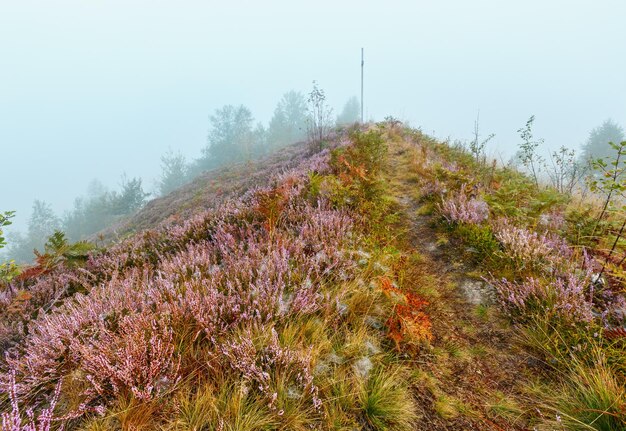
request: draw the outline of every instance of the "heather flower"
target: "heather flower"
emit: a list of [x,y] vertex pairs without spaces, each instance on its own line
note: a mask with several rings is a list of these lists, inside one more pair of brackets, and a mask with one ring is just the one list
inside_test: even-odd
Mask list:
[[[19,371],[23,396],[40,385],[57,380],[70,370],[80,370],[92,388],[82,395],[84,405],[91,406],[125,391],[139,399],[150,400],[172,387],[178,380],[178,360],[174,353],[174,327],[195,328],[195,338],[201,336],[219,349],[230,331],[248,322],[262,324],[268,321],[286,319],[297,314],[314,313],[329,301],[320,292],[321,285],[339,274],[347,276],[355,266],[351,257],[340,250],[350,239],[351,222],[346,214],[320,206],[307,206],[287,210],[283,225],[270,242],[262,232],[246,222],[234,224],[212,219],[210,236],[168,255],[156,255],[154,269],[147,267],[120,269],[127,264],[117,261],[110,280],[90,290],[88,294],[79,294],[53,311],[31,322],[22,354],[14,354],[7,360]],[[308,375],[303,374],[295,380],[308,387],[312,384]],[[194,220],[193,229],[204,229],[210,224]],[[275,354],[281,358],[292,357],[274,345]],[[308,367],[301,359],[295,359],[300,373]],[[255,378],[261,383],[263,379],[261,374]]]
[[489,206],[484,200],[474,197],[469,197],[462,186],[460,191],[447,198],[445,198],[439,208],[444,218],[451,223],[458,223],[479,224],[487,220],[489,216]]
[[[330,149],[326,149],[310,156],[305,149],[296,149],[292,155],[267,164],[255,174],[254,178],[234,189],[221,198],[214,197],[211,202],[202,212],[185,213],[183,223],[177,223],[171,218],[156,229],[143,231],[110,247],[103,253],[90,253],[84,268],[56,268],[49,273],[31,280],[14,281],[11,289],[2,291],[0,301],[8,306],[0,308],[0,320],[25,323],[38,314],[38,310],[48,311],[52,306],[75,292],[88,292],[92,287],[108,281],[113,277],[134,268],[156,269],[163,259],[175,254],[190,244],[211,238],[213,231],[221,224],[237,225],[240,220],[252,219],[254,198],[259,189],[251,185],[257,182],[286,185],[287,197],[294,201],[304,189],[309,172],[325,173],[330,171],[329,160]],[[24,326],[11,323],[0,329],[0,345],[6,349],[26,334],[19,329]],[[30,295],[29,301],[20,301],[12,308],[15,292],[28,291]],[[347,140],[336,145],[348,145]],[[242,195],[238,198],[232,198],[237,193]],[[15,310],[12,315],[6,310]]]
[[448,171],[448,172],[455,173],[460,171],[460,168],[458,164],[454,161],[441,160],[441,164],[442,168]]
[[512,316],[521,318],[531,315],[538,310],[563,320],[588,322],[593,319],[593,298],[594,294],[591,281],[591,273],[587,271],[580,274],[571,273],[548,280],[542,280],[530,277],[520,282],[515,282],[504,279],[491,281],[499,297],[500,303]]
[[[508,257],[518,262],[520,266],[530,266],[543,263],[550,265],[556,268],[560,268],[567,265],[573,254],[571,247],[567,244],[566,240],[555,234],[551,233],[540,234],[526,229],[515,226],[505,219],[494,224],[494,233],[496,238],[504,247]],[[568,266],[567,271],[571,270]]]
[[538,221],[538,227],[547,232],[552,231],[558,231],[562,229],[565,224],[566,220],[561,212],[549,212],[540,214]]
[[[7,413],[2,413],[1,417],[2,423],[1,431],[50,431],[52,423],[55,419],[53,414],[60,395],[61,383],[57,383],[55,391],[51,399],[48,407],[41,410],[37,416],[31,407],[26,410],[26,414],[28,421],[24,423],[18,402],[17,387],[15,376],[15,370],[9,371],[9,383],[8,394],[11,407],[11,411]],[[61,424],[58,431],[63,431],[65,424]]]
[[[50,387],[68,374],[83,379],[87,389],[80,395],[81,407],[71,414],[76,418],[87,412],[102,412],[118,395],[125,394],[143,401],[152,400],[175,388],[179,380],[188,377],[175,346],[180,346],[182,336],[185,343],[197,343],[224,368],[236,370],[246,380],[254,382],[271,404],[275,373],[280,372],[290,381],[288,385],[320,411],[321,403],[311,372],[311,355],[298,347],[282,347],[274,331],[264,345],[255,345],[239,334],[250,333],[250,328],[271,327],[304,314],[319,313],[324,307],[334,312],[334,300],[341,295],[329,292],[338,280],[348,280],[355,275],[357,268],[352,250],[357,239],[353,234],[353,219],[347,212],[335,209],[323,199],[313,204],[302,198],[311,171],[328,172],[328,150],[272,175],[274,186],[250,189],[239,198],[228,200],[219,207],[190,217],[178,225],[171,222],[123,241],[100,254],[91,256],[83,269],[65,269],[43,276],[27,286],[34,299],[26,304],[28,312],[11,319],[1,319],[0,341],[13,345],[5,362],[14,369],[19,385],[13,385],[16,399],[27,399],[42,387]],[[277,190],[282,199],[276,224],[271,234],[265,229],[263,215],[258,212],[259,196]],[[15,308],[17,297],[13,291],[0,296],[4,304]],[[12,388],[9,375],[0,376],[0,385]]]
[[427,181],[421,186],[421,191],[424,197],[430,196],[443,196],[447,192],[447,188],[445,183],[436,178]]
[[276,332],[272,327],[269,341],[265,347],[258,349],[252,341],[252,334],[248,333],[237,340],[221,346],[221,352],[225,365],[238,372],[244,380],[254,383],[257,388],[267,399],[269,407],[274,410],[278,410],[277,401],[277,395],[275,387],[277,383],[283,384],[287,382],[291,382],[292,394],[297,392],[308,397],[316,410],[321,410],[321,401],[318,394],[318,389],[313,382],[314,378],[311,366],[311,358],[310,354],[288,348],[281,345]]
[[91,340],[88,344],[78,341],[71,348],[81,356],[80,367],[87,374],[87,378],[98,395],[105,397],[111,394],[116,395],[122,390],[130,392],[139,400],[148,401],[157,397],[178,383],[178,361],[174,354],[173,334],[170,328],[145,313],[134,316],[120,319],[116,333],[106,327],[108,323],[103,323],[98,338]]

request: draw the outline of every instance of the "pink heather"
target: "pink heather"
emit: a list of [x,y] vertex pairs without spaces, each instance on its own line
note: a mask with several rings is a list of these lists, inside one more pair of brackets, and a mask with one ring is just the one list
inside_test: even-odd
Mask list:
[[469,197],[465,191],[464,185],[460,191],[447,198],[444,198],[440,208],[441,213],[445,219],[452,223],[458,223],[479,224],[487,220],[489,216],[489,207],[487,203],[481,199],[473,197]]
[[[86,378],[89,386],[81,395],[81,407],[70,415],[77,417],[88,412],[100,412],[120,392],[131,393],[139,400],[152,400],[173,389],[184,376],[177,351],[176,328],[191,328],[194,341],[206,342],[218,362],[239,372],[243,378],[257,385],[272,404],[268,371],[279,365],[318,411],[322,406],[312,376],[310,355],[281,346],[276,333],[272,333],[269,345],[257,349],[250,339],[236,335],[260,324],[271,326],[333,305],[325,300],[323,289],[339,277],[349,278],[357,268],[351,253],[353,221],[347,213],[334,209],[324,199],[312,204],[302,197],[311,171],[328,172],[329,151],[324,151],[274,176],[276,184],[290,184],[282,190],[286,202],[275,232],[270,237],[257,208],[259,192],[269,192],[268,188],[251,190],[239,198],[225,202],[220,208],[197,215],[178,225],[169,225],[139,234],[112,247],[104,253],[92,255],[84,269],[59,268],[33,282],[14,283],[0,298],[0,345],[7,353],[6,366],[15,371],[0,377],[1,390],[9,393],[13,411],[3,414],[3,430],[48,430],[63,377],[77,372]],[[24,426],[20,420],[18,401],[32,398],[32,394],[56,385],[57,389],[49,407]],[[14,307],[18,290],[26,290],[32,295],[23,310]]]

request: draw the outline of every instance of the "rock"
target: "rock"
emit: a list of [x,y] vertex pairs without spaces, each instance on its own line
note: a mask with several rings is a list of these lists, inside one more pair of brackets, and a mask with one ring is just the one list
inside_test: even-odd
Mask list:
[[464,279],[458,284],[468,302],[475,305],[489,305],[495,303],[495,292],[492,286],[482,280],[470,279]]
[[364,379],[368,377],[369,374],[373,367],[373,363],[369,357],[363,357],[355,363],[353,367],[356,375]]
[[329,362],[336,365],[342,364],[344,361],[344,359],[340,356],[335,353],[336,352],[331,352],[328,356],[327,358],[328,362]]
[[365,319],[365,323],[369,326],[375,329],[379,330],[383,328],[383,323],[378,318],[371,316],[367,316]]
[[330,370],[330,366],[325,361],[321,361],[316,364],[316,365],[312,373],[316,376],[323,375],[329,372]]
[[425,245],[425,249],[429,252],[433,253],[437,251],[438,251],[438,244],[434,242],[427,242]]
[[302,397],[302,392],[297,389],[297,388],[293,386],[289,386],[287,390],[287,397],[291,399],[298,399]]
[[368,355],[375,355],[381,352],[380,348],[368,340],[364,344],[365,347]]

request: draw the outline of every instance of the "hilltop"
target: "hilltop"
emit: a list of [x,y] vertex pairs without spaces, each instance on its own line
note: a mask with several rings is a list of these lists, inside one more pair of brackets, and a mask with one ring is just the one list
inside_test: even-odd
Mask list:
[[[528,177],[391,121],[337,133],[320,152],[298,144],[271,158],[213,171],[150,205],[103,236],[124,238],[76,263],[63,254],[50,264],[24,274],[3,287],[0,342],[6,355],[1,382],[5,391],[3,430],[65,429],[256,430],[430,430],[623,429],[625,424],[622,260],[621,232],[614,213],[594,224],[597,204],[538,186]],[[37,412],[34,419],[23,413],[30,408]]]
[[95,240],[100,237],[111,239],[156,227],[163,223],[182,221],[207,210],[214,209],[227,200],[243,195],[246,191],[259,187],[267,186],[270,181],[275,180],[275,174],[294,168],[310,155],[306,142],[300,142],[282,148],[270,155],[262,158],[228,165],[210,170],[201,174],[189,183],[166,195],[151,200],[136,213],[92,236],[91,239]]

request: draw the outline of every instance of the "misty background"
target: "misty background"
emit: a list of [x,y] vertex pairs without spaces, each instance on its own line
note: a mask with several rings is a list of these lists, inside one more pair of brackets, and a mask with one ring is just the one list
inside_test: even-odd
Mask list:
[[291,89],[307,94],[316,79],[337,115],[350,97],[360,95],[360,48],[365,47],[365,118],[379,121],[389,114],[440,138],[471,140],[476,116],[479,109],[481,135],[496,134],[488,144],[490,154],[510,158],[520,140],[518,131],[535,114],[533,131],[552,150],[562,145],[579,148],[592,130],[608,118],[626,126],[625,32],[621,29],[626,15],[626,3],[619,1],[542,1],[508,2],[494,1],[318,1],[212,2],[202,1],[16,1],[0,0],[0,211],[18,211],[9,233],[25,229],[35,198],[49,203],[58,216],[73,208],[75,197],[85,194],[94,178],[110,189],[119,189],[122,176],[142,178],[144,191],[156,192],[162,157],[169,149],[181,152],[189,161],[199,157],[207,142],[210,115],[226,104],[247,106],[257,122],[267,125],[281,96]]

